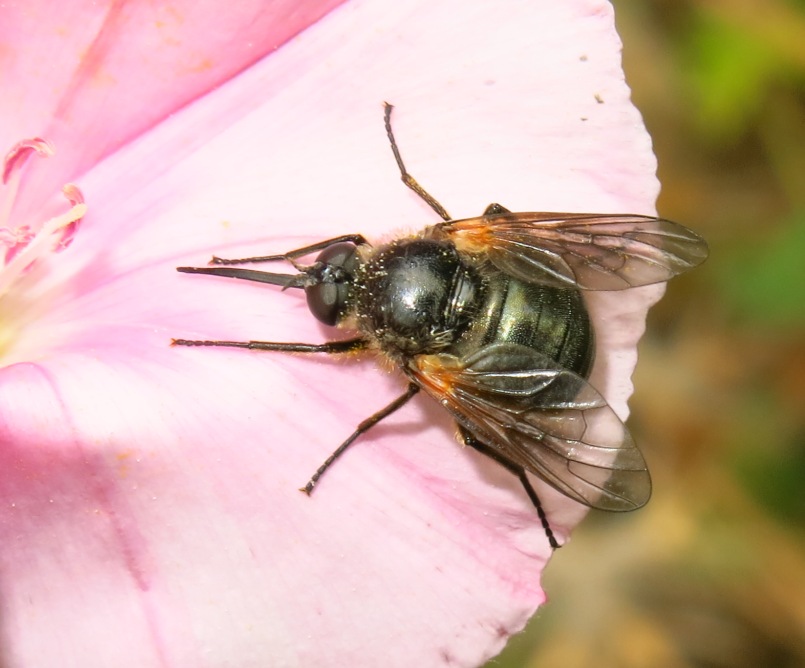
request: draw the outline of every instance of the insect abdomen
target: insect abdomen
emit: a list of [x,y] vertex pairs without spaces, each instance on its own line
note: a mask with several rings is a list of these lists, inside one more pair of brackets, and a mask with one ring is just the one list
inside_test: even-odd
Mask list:
[[594,357],[594,333],[581,293],[575,290],[553,288],[521,281],[499,271],[491,271],[485,282],[483,304],[471,329],[456,346],[456,352],[460,357],[464,350],[471,351],[493,343],[517,343],[536,350],[550,357],[562,366],[585,378],[589,375]]

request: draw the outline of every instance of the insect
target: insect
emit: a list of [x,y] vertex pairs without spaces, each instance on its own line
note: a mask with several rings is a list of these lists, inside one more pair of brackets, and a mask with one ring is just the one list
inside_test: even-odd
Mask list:
[[[209,267],[178,267],[179,272],[230,277],[304,290],[310,312],[326,325],[353,330],[354,338],[315,344],[174,339],[174,346],[222,346],[281,352],[339,354],[366,350],[389,358],[409,381],[404,393],[361,423],[315,472],[302,490],[310,494],[324,473],[356,439],[424,390],[455,418],[462,441],[506,468],[519,479],[536,510],[552,549],[559,546],[528,475],[534,474],[577,502],[606,511],[629,511],[643,506],[650,498],[651,482],[646,464],[624,424],[588,380],[594,357],[594,331],[580,291],[625,289],[664,281],[705,261],[708,245],[697,234],[671,221],[638,215],[515,213],[491,203],[480,217],[456,220],[407,172],[391,128],[392,105],[385,104],[385,128],[403,181],[443,219],[412,238],[398,239],[374,248],[361,234],[347,234],[277,255],[232,259],[213,258]],[[271,273],[230,265],[283,261],[292,264],[296,274]],[[300,258],[319,252],[312,264],[301,264]]]

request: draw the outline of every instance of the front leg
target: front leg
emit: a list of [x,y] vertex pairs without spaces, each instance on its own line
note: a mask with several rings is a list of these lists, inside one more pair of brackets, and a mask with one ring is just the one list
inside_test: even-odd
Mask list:
[[260,256],[232,259],[222,258],[214,255],[210,264],[219,265],[232,265],[269,262],[278,261],[292,261],[295,259],[314,252],[322,250],[336,244],[347,242],[351,243],[357,246],[368,245],[366,240],[361,234],[348,234],[319,242],[297,249],[285,253],[266,256]]

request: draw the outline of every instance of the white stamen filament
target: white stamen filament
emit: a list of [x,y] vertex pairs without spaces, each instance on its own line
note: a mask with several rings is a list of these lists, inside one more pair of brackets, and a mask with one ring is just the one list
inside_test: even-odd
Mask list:
[[6,267],[0,270],[0,298],[6,294],[20,275],[39,257],[54,250],[54,237],[58,236],[61,231],[69,225],[79,220],[86,214],[87,206],[82,202],[71,207],[68,211],[45,222],[35,236],[26,247],[16,254]]

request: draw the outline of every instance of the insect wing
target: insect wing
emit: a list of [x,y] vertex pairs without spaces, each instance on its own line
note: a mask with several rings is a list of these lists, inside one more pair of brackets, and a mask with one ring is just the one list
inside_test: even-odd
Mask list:
[[416,356],[410,364],[409,373],[416,383],[443,405],[477,439],[498,451],[502,457],[538,476],[569,497],[585,505],[609,511],[627,511],[642,507],[651,494],[651,483],[645,462],[625,426],[599,393],[585,380],[542,354],[519,344],[491,344],[463,359],[444,354]]
[[480,217],[446,222],[434,226],[434,236],[450,238],[459,249],[471,253],[485,253],[497,268],[523,281],[563,288],[576,288],[588,290],[618,290],[661,282],[697,266],[707,258],[708,250],[706,242],[689,229],[671,221],[647,216],[549,213],[506,213],[486,214]]

